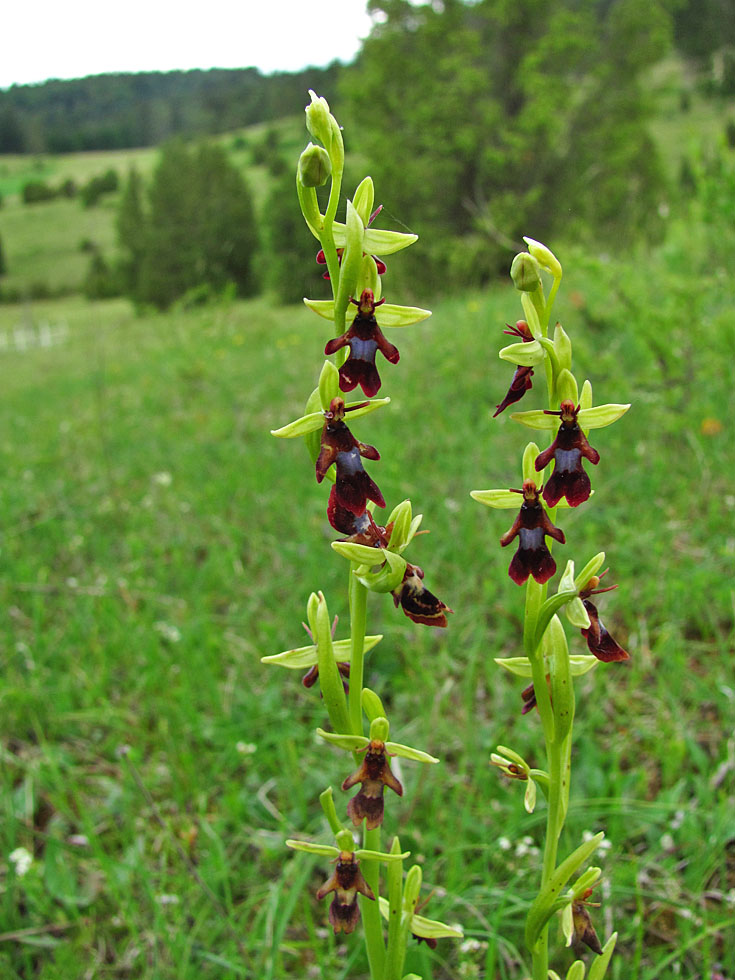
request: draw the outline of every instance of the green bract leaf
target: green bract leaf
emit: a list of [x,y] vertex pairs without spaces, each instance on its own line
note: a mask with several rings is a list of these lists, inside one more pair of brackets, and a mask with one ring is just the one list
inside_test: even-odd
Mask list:
[[591,382],[587,379],[583,384],[580,394],[580,403],[581,409],[587,409],[591,408],[593,404],[592,393],[592,387]]
[[385,550],[383,549],[347,541],[333,541],[331,544],[332,549],[340,555],[352,562],[358,563],[359,565],[371,567],[381,564],[385,561]]
[[600,832],[591,839],[583,843],[559,865],[531,905],[526,921],[525,936],[527,946],[530,951],[534,949],[543,928],[555,909],[557,900],[569,879],[579,866],[586,861],[597,848],[604,837],[604,833]]
[[326,845],[292,839],[288,839],[285,843],[289,848],[323,856],[338,857],[340,852],[338,848],[333,845]]
[[568,560],[561,578],[557,592],[576,591],[574,580],[574,575],[575,565],[572,559]]
[[549,415],[540,410],[534,410],[530,411],[511,413],[510,418],[523,424],[532,429],[548,431],[553,431],[557,429],[559,425],[559,417],[554,415]]
[[597,666],[600,662],[594,655],[570,655],[570,669],[572,676],[582,676]]
[[385,556],[386,562],[378,572],[355,573],[358,581],[364,586],[372,591],[380,593],[390,592],[397,588],[403,579],[407,564],[401,556],[383,549],[381,553]]
[[529,814],[534,813],[537,795],[536,785],[533,779],[529,778],[526,783],[526,789],[524,795],[524,807]]
[[521,301],[528,325],[531,331],[532,335],[536,340],[540,340],[542,336],[542,332],[538,312],[535,306],[531,294],[524,292],[521,295]]
[[[317,648],[314,644],[286,651],[273,655],[261,657],[261,663],[274,664],[290,669],[302,669],[314,666],[317,662]],[[335,658],[338,662],[350,662],[351,656],[351,639],[333,641],[333,647]],[[364,649],[366,653],[373,649],[382,638],[382,635],[365,636]]]
[[590,968],[588,980],[603,980],[606,973],[613,952],[615,947],[618,935],[616,931],[610,937],[603,948],[602,954],[595,959]]
[[361,697],[361,701],[363,709],[367,717],[370,722],[379,717],[387,717],[385,710],[379,697],[375,692],[368,688],[364,688]]
[[501,489],[491,489],[489,490],[475,490],[470,492],[470,496],[475,500],[487,506],[497,509],[518,509],[520,506],[520,500],[519,495],[509,490]]
[[402,306],[391,304],[384,304],[376,309],[376,317],[381,327],[398,328],[407,326],[423,321],[432,315],[430,311],[422,308]]
[[340,394],[339,381],[339,371],[331,361],[325,360],[319,379],[318,386],[319,395],[322,408],[325,411],[329,410],[332,400]]
[[[445,924],[439,921],[415,914],[411,917],[410,932],[423,938],[463,938],[464,934],[460,929]],[[381,914],[385,919],[389,919],[389,901],[380,895],[379,902]]]
[[576,597],[576,590],[561,592],[546,599],[541,607],[537,620],[536,631],[534,639],[535,649],[537,649],[541,642],[552,619],[560,608],[572,599]]
[[325,740],[347,751],[354,752],[364,748],[369,744],[369,739],[365,736],[327,732],[321,728],[317,728],[316,733]]
[[606,404],[591,408],[581,409],[577,417],[580,427],[585,430],[595,429],[607,426],[615,422],[630,409],[630,404]]
[[557,323],[555,328],[554,337],[554,349],[561,369],[571,370],[572,360],[572,347],[570,338],[560,323]]
[[397,756],[419,762],[437,764],[440,760],[421,750],[398,743],[388,741],[385,743],[387,752]]
[[567,973],[566,980],[584,980],[585,970],[585,963],[581,960],[576,960],[570,967]]
[[[345,245],[340,266],[339,284],[335,301],[335,324],[342,324],[350,303],[350,299],[357,294],[357,285],[362,265],[364,226],[352,203],[348,200],[346,204],[347,213],[346,236]],[[341,333],[343,328],[339,326],[337,331]]]
[[508,345],[499,351],[499,358],[521,366],[528,366],[532,367],[542,363],[546,355],[542,346],[538,340],[527,342],[521,342]]

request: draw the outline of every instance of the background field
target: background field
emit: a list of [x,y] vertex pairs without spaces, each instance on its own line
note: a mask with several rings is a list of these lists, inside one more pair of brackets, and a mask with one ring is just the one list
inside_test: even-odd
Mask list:
[[[326,838],[316,799],[323,787],[344,779],[344,757],[317,744],[312,730],[326,721],[318,696],[301,688],[298,675],[261,666],[260,657],[306,642],[301,623],[310,591],[321,589],[346,630],[346,565],[329,547],[325,488],[317,485],[303,445],[273,440],[268,431],[299,415],[319,371],[330,326],[300,307],[276,307],[265,298],[139,315],[125,299],[91,303],[75,294],[89,260],[77,247],[85,236],[113,250],[115,198],[86,213],[74,200],[24,208],[14,195],[31,159],[2,157],[0,223],[12,287],[42,279],[74,293],[57,299],[0,306],[0,369],[3,375],[1,621],[0,975],[15,979],[363,978],[367,972],[359,940],[334,938],[314,893],[329,872],[317,859],[285,850],[287,836]],[[576,373],[593,381],[596,402],[632,402],[631,412],[591,440],[601,454],[590,505],[564,514],[565,556],[582,563],[604,548],[617,591],[598,602],[605,623],[633,655],[629,665],[602,665],[580,681],[572,801],[563,850],[587,831],[606,831],[598,932],[621,932],[612,980],[735,980],[735,806],[734,555],[735,283],[732,158],[724,155],[724,177],[710,181],[708,195],[671,208],[664,242],[601,252],[551,241],[566,270],[556,312],[574,341]],[[401,350],[401,363],[382,372],[392,406],[353,426],[382,456],[371,468],[390,506],[409,495],[431,534],[417,539],[408,556],[425,569],[427,585],[455,610],[447,632],[411,624],[386,597],[370,596],[369,630],[385,635],[368,662],[369,681],[389,707],[395,739],[421,746],[443,760],[430,772],[404,764],[405,799],[389,809],[385,826],[420,863],[434,896],[427,913],[463,925],[468,942],[412,948],[406,966],[429,980],[519,980],[529,971],[521,931],[525,907],[536,888],[544,806],[529,818],[518,792],[487,766],[499,740],[540,764],[538,719],[520,715],[520,682],[501,672],[492,658],[518,655],[523,596],[506,575],[509,556],[497,543],[511,519],[473,503],[470,489],[518,486],[525,433],[505,416],[490,419],[513,371],[496,357],[504,325],[521,315],[511,282],[437,299],[427,322],[391,336]],[[662,67],[657,135],[674,178],[681,149],[696,155],[719,147],[728,109],[694,97],[693,110],[676,110],[681,77]],[[54,182],[134,164],[149,173],[155,150],[45,158],[36,168]],[[247,146],[262,128],[224,138],[262,202],[269,183],[265,168],[252,167]],[[279,138],[294,160],[304,140],[295,121],[285,120]],[[24,876],[9,855],[21,846],[34,858]],[[573,653],[587,649],[572,629]]]

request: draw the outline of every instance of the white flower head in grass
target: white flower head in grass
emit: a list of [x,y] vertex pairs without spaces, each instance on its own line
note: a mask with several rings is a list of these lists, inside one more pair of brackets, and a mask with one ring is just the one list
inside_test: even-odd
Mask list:
[[8,856],[9,861],[13,866],[16,877],[24,877],[33,863],[33,858],[30,852],[25,847],[18,847],[11,852]]
[[154,624],[154,628],[166,642],[173,644],[178,643],[181,639],[181,632],[176,626],[162,621],[158,621]]
[[167,471],[160,471],[152,475],[152,482],[157,485],[163,487],[167,487],[171,486],[173,478],[171,473]]

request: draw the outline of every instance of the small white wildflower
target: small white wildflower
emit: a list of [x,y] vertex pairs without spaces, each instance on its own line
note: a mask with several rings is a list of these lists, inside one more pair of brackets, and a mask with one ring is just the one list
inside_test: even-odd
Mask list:
[[242,755],[251,755],[256,753],[257,749],[257,745],[253,743],[249,743],[242,741],[237,741],[236,746],[237,752]]
[[445,498],[444,503],[445,506],[450,513],[457,513],[462,508],[458,501],[452,498]]
[[171,905],[175,905],[179,904],[180,900],[179,896],[175,894],[167,893],[162,893],[157,896],[157,900],[160,905],[165,906]]
[[476,953],[482,949],[482,943],[478,940],[470,937],[460,944],[460,952],[465,953]]
[[171,643],[178,643],[181,638],[181,634],[179,630],[176,626],[167,623],[163,621],[157,621],[154,625],[154,629],[166,640]]
[[18,847],[11,852],[8,856],[9,861],[13,864],[16,876],[20,878],[24,876],[30,868],[33,862],[33,858],[30,852],[25,847]]
[[511,841],[506,837],[501,835],[497,842],[498,846],[501,851],[507,851],[511,849],[512,845]]
[[672,830],[677,830],[682,826],[685,816],[685,810],[680,809],[675,812],[674,816],[671,821],[670,825]]
[[71,834],[68,839],[68,843],[73,846],[80,847],[85,847],[89,846],[89,840],[87,836],[83,834]]
[[71,576],[66,579],[66,584],[69,588],[76,589],[79,585],[79,580],[75,577]]
[[152,477],[152,482],[159,486],[166,487],[170,486],[172,483],[172,473],[165,471],[154,473]]
[[664,851],[670,852],[675,849],[675,845],[673,837],[670,833],[664,833],[661,838],[661,845]]

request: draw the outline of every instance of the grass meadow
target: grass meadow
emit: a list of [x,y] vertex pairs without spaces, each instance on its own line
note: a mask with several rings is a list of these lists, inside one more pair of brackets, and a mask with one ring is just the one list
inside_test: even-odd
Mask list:
[[[316,694],[303,690],[296,674],[260,665],[260,656],[302,644],[306,598],[318,588],[346,623],[346,563],[330,551],[325,501],[302,444],[273,440],[268,431],[296,416],[317,377],[328,326],[302,308],[275,308],[260,300],[145,317],[120,300],[92,304],[74,298],[0,309],[0,337],[5,407],[2,434],[2,773],[0,975],[14,980],[88,978],[357,978],[367,975],[360,939],[335,940],[314,893],[328,873],[320,860],[284,849],[286,836],[324,836],[316,795],[343,778],[344,759],[311,735],[326,718]],[[608,833],[598,930],[621,932],[610,974],[615,980],[735,977],[735,891],[733,609],[733,301],[731,266],[687,278],[669,253],[600,261],[559,249],[567,271],[557,312],[574,341],[578,372],[593,379],[596,401],[632,401],[627,417],[592,440],[602,454],[591,504],[565,516],[566,555],[582,562],[603,548],[619,591],[599,601],[605,623],[633,654],[629,665],[602,665],[580,681],[572,802],[563,848],[570,848],[585,830]],[[413,625],[386,597],[370,596],[369,630],[385,636],[368,661],[369,680],[388,705],[396,739],[425,747],[443,761],[429,773],[404,765],[405,799],[389,810],[385,825],[424,866],[426,882],[436,889],[429,914],[463,924],[468,942],[411,949],[406,966],[429,980],[524,977],[523,906],[535,892],[544,806],[529,818],[515,786],[499,780],[487,759],[499,740],[536,761],[541,738],[536,716],[520,717],[520,681],[500,672],[492,658],[518,654],[522,595],[505,573],[509,556],[497,545],[509,519],[470,501],[470,489],[518,485],[522,431],[506,417],[490,419],[513,369],[496,358],[504,324],[519,314],[511,284],[439,302],[430,321],[399,333],[401,363],[382,372],[391,407],[353,425],[356,435],[377,445],[383,458],[371,468],[390,506],[409,495],[431,532],[411,546],[431,588],[456,611],[446,632]],[[24,875],[9,855],[21,846],[34,858]]]

